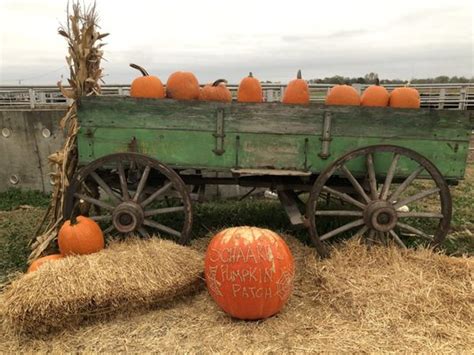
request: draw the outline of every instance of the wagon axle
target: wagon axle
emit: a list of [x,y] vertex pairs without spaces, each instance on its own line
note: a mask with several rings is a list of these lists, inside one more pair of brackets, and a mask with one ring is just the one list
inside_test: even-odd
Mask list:
[[112,222],[116,230],[122,233],[130,233],[137,230],[141,227],[144,220],[144,215],[143,208],[139,204],[132,201],[125,201],[116,207],[113,212],[112,217]]
[[397,212],[389,202],[381,200],[377,200],[370,203],[366,208],[363,213],[364,221],[366,225],[375,230],[381,232],[388,232],[393,229],[396,225],[398,219]]

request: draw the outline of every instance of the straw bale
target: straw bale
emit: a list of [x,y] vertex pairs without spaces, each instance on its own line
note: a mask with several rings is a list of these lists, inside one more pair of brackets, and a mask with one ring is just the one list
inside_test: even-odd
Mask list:
[[[292,237],[286,237],[295,259],[296,273],[294,293],[281,313],[264,321],[250,322],[234,320],[221,311],[205,290],[192,297],[173,301],[162,307],[140,313],[122,312],[111,321],[93,322],[74,330],[67,330],[59,334],[34,339],[18,336],[6,328],[2,329],[5,338],[4,351],[110,352],[127,351],[133,352],[194,353],[227,353],[244,352],[248,353],[357,352],[452,353],[469,352],[474,348],[473,295],[472,285],[474,268],[474,259],[466,257],[454,258],[424,250],[402,251],[394,247],[374,247],[369,250],[355,242],[338,245],[332,252],[331,259],[318,260],[313,248],[304,245]],[[202,239],[195,242],[196,249],[203,252],[209,240]]]
[[85,319],[108,316],[120,310],[155,305],[192,291],[202,284],[203,261],[201,254],[189,248],[178,245],[172,242],[155,238],[147,240],[132,238],[124,242],[114,242],[101,252],[84,256],[75,256],[45,264],[35,272],[24,275],[12,283],[3,294],[6,313],[5,318],[17,332],[40,333],[77,324]]

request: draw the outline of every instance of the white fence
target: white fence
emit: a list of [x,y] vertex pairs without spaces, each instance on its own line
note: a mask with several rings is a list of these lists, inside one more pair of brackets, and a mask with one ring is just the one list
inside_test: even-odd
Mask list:
[[[422,107],[426,107],[438,109],[455,109],[459,110],[474,109],[474,83],[466,84],[462,83],[456,84],[423,84],[411,85],[420,92]],[[32,109],[39,108],[46,108],[66,104],[67,100],[55,86],[0,86],[0,108],[28,108]],[[280,101],[286,87],[286,85],[278,84],[262,84],[265,100],[269,102]],[[323,103],[328,90],[334,85],[330,84],[310,84],[311,101]],[[107,85],[102,87],[102,95],[109,96],[116,96],[129,95],[130,88],[129,85]],[[360,93],[369,85],[354,84],[354,86]],[[235,97],[237,89],[237,84],[227,85]],[[383,85],[389,90],[399,86],[395,84]]]

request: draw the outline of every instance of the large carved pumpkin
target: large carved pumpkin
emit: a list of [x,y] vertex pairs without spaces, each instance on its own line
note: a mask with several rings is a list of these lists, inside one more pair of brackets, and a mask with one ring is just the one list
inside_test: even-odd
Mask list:
[[166,87],[166,93],[167,97],[179,100],[195,100],[199,99],[200,87],[198,81],[196,77],[193,73],[189,72],[183,72],[179,71],[170,75],[167,82]]
[[375,86],[374,84],[365,89],[361,97],[361,106],[384,107],[388,106],[390,96],[388,92],[384,87],[379,85],[379,81],[377,78]]
[[326,105],[345,105],[360,106],[360,98],[358,93],[352,86],[344,85],[336,85],[331,88],[327,96],[325,101]]
[[302,79],[301,70],[299,70],[297,74],[297,78],[289,82],[286,88],[282,102],[286,104],[308,104],[310,100],[309,90],[308,85],[305,80]]
[[416,89],[408,87],[401,87],[393,90],[390,95],[390,107],[399,108],[420,108],[420,97],[419,93]]
[[252,72],[250,72],[248,77],[243,78],[240,83],[237,94],[237,102],[263,102],[263,95],[262,88],[258,79],[254,78]]
[[60,230],[58,236],[58,243],[60,252],[63,256],[76,254],[79,255],[89,254],[100,251],[104,248],[104,239],[102,230],[94,220],[84,216],[79,216],[73,219],[65,221]]
[[213,237],[207,249],[205,260],[205,274],[207,287],[212,297],[223,310],[235,318],[251,320],[267,318],[279,312],[292,293],[294,274],[294,264],[292,255],[288,247],[281,237],[269,230],[252,227],[237,227],[224,230]]
[[36,259],[29,267],[27,271],[27,273],[33,272],[37,270],[39,268],[45,263],[53,261],[60,259],[61,259],[64,257],[60,254],[54,254]]
[[230,91],[226,86],[227,82],[225,79],[220,79],[211,84],[205,85],[201,90],[200,94],[199,99],[205,101],[211,101],[232,102],[232,95]]
[[156,98],[160,99],[165,97],[165,93],[163,85],[161,81],[158,77],[149,75],[147,71],[142,67],[135,64],[130,64],[131,67],[138,70],[142,73],[142,77],[139,77],[133,80],[130,90],[130,96],[134,97],[149,98]]

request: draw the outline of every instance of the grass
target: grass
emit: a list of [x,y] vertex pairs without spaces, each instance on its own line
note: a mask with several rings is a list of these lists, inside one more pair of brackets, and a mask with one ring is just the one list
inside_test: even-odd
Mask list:
[[11,188],[4,192],[0,193],[0,211],[9,211],[17,209],[21,206],[26,205],[36,207],[44,207],[48,206],[50,199],[49,195],[47,195],[39,191],[24,191],[15,188]]
[[19,209],[8,212],[0,212],[0,284],[4,282],[9,274],[14,272],[26,270],[26,263],[28,255],[31,251],[28,245],[33,236],[37,224],[44,214],[44,208],[29,208],[27,209]]
[[[22,192],[18,190],[10,190],[0,194],[0,283],[12,272],[25,270],[27,257],[29,252],[28,243],[33,236],[37,224],[43,213],[49,201],[48,197],[38,192]],[[306,243],[308,236],[306,229],[295,230],[289,222],[285,212],[278,201],[249,198],[242,201],[231,200],[217,201],[195,205],[193,213],[193,237],[197,238],[209,235],[220,229],[237,225],[254,225],[293,235]],[[472,206],[474,199],[474,165],[469,165],[467,171],[465,180],[460,182],[458,186],[452,188],[453,208],[452,230],[441,247],[450,255],[474,254],[474,210]],[[173,228],[174,224],[179,230],[179,221],[162,221]],[[23,205],[34,206],[27,208]]]

